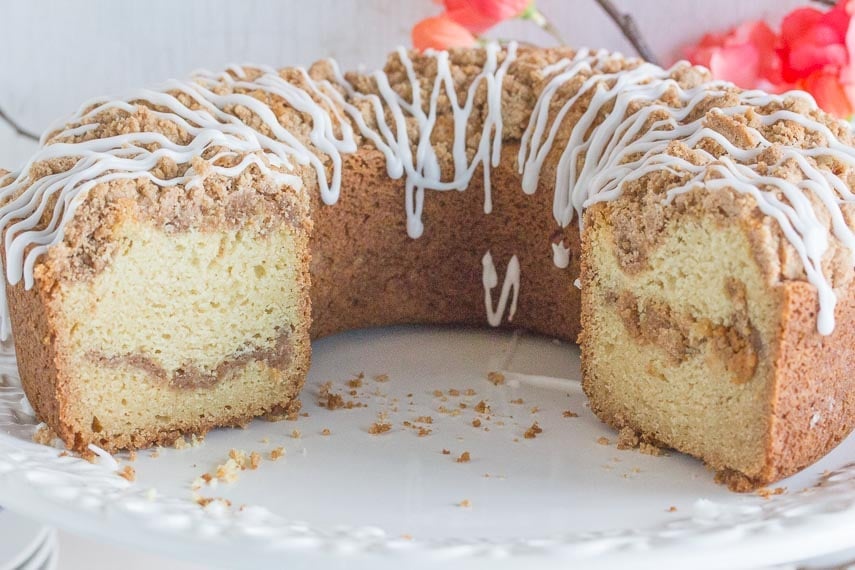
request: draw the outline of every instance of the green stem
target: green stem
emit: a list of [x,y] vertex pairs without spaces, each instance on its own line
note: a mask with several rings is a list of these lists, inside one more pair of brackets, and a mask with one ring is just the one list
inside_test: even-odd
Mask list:
[[557,27],[553,25],[551,21],[537,8],[533,0],[520,15],[518,18],[531,21],[547,33],[561,45],[566,45],[565,41]]

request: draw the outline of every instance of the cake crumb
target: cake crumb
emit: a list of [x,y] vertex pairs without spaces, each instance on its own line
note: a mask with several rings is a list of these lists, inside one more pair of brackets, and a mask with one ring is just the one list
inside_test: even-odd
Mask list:
[[562,416],[565,418],[575,418],[579,417],[578,414],[570,410],[566,410],[562,412]]
[[389,381],[389,377],[388,374],[378,374],[373,377],[373,381],[380,383],[384,383]]
[[345,403],[344,399],[340,394],[332,392],[331,387],[331,382],[325,382],[320,388],[318,404],[320,407],[324,407],[330,411],[336,410],[345,407]]
[[437,389],[438,390],[434,390],[432,393],[433,396],[439,398],[443,396],[443,392],[442,391]]
[[460,391],[456,389],[450,389],[448,392],[449,396],[457,397],[460,396]]
[[472,420],[472,426],[476,428],[481,427],[481,420],[478,418],[476,418]]
[[363,380],[364,376],[361,372],[357,377],[347,381],[347,386],[353,389],[359,388],[363,386]]
[[130,482],[135,481],[136,477],[135,469],[129,465],[125,465],[119,472],[118,470],[118,475],[123,478]]
[[669,507],[666,512],[675,512],[678,510],[677,507],[672,505],[672,506]]
[[276,461],[285,455],[285,448],[280,446],[274,449],[269,452],[269,459],[272,461]]
[[516,398],[518,399],[511,400],[510,403],[513,404],[521,405],[524,404],[524,400],[521,398]]
[[487,414],[491,412],[491,410],[484,400],[482,400],[478,402],[474,408],[476,412],[484,414]]
[[132,450],[128,452],[128,461],[133,462],[137,460],[138,455],[137,451],[133,450]]
[[58,437],[54,431],[45,423],[39,425],[32,437],[32,441],[39,444],[50,446],[52,446],[54,442]]
[[226,507],[231,507],[233,503],[229,500],[224,498],[218,497],[217,498],[205,497],[199,495],[195,495],[194,499],[197,504],[203,508],[204,508],[215,502],[220,502]]
[[368,433],[372,435],[376,435],[386,433],[390,431],[392,427],[391,423],[388,420],[386,414],[381,412],[382,413],[378,413],[377,419],[368,429]]
[[470,462],[471,458],[470,453],[469,451],[464,451],[455,461],[458,463],[466,463]]
[[299,439],[303,436],[302,435],[300,431],[301,430],[295,429],[291,432],[291,438],[295,439]]
[[764,499],[768,499],[774,496],[783,495],[786,491],[786,487],[777,487],[773,489],[766,487],[762,487],[756,491],[756,494]]
[[413,536],[409,534],[405,534],[401,535],[401,537],[402,539],[410,541],[413,540]]
[[653,456],[661,456],[666,454],[661,448],[646,441],[639,437],[635,430],[628,427],[624,427],[619,432],[617,442],[617,448],[621,450],[636,449],[641,453]]
[[465,499],[458,503],[458,507],[465,508],[471,508],[472,505],[470,500],[466,499]]
[[537,406],[535,406],[531,408],[530,411],[531,414],[535,414],[539,412],[540,410],[541,409]]
[[534,439],[539,434],[543,432],[543,429],[539,426],[536,420],[524,433],[524,437],[527,439]]
[[229,452],[229,458],[235,461],[238,466],[243,470],[246,469],[247,457],[246,453],[242,450],[232,448]]
[[252,470],[256,470],[259,466],[261,462],[261,455],[257,451],[253,451],[250,455],[249,462],[249,468]]
[[433,420],[432,416],[419,416],[413,421],[417,423],[421,423],[432,424]]
[[241,469],[238,463],[233,458],[229,458],[226,462],[216,467],[214,473],[216,479],[224,483],[232,483],[238,480],[238,474]]
[[158,458],[160,455],[161,449],[160,447],[156,447],[149,455],[150,458]]
[[467,388],[463,393],[464,395],[469,396],[474,396],[476,395],[476,391],[472,388]]
[[505,383],[505,376],[500,372],[496,371],[492,371],[488,373],[487,378],[493,385],[497,386],[501,385]]
[[599,444],[606,446],[610,445],[610,441],[607,437],[601,436],[595,441]]
[[444,448],[441,453],[444,455],[449,455],[451,453],[450,450]]

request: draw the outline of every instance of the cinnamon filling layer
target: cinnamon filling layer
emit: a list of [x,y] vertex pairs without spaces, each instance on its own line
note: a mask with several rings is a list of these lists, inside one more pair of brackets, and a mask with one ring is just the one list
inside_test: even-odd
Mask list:
[[[673,365],[678,365],[690,358],[697,356],[706,348],[710,349],[712,357],[723,365],[732,382],[741,384],[749,381],[754,375],[762,347],[758,332],[749,322],[746,315],[736,314],[733,325],[727,326],[712,323],[709,319],[675,314],[669,305],[660,301],[648,299],[640,301],[638,297],[628,291],[608,295],[609,304],[614,304],[624,326],[634,340],[640,344],[657,346],[665,352]],[[732,297],[737,296],[729,291]]]
[[278,337],[274,345],[268,348],[258,348],[248,351],[239,351],[230,357],[223,360],[213,369],[205,370],[189,362],[172,371],[166,369],[154,359],[146,355],[137,353],[108,356],[97,351],[89,351],[86,358],[100,365],[114,368],[127,367],[137,368],[144,371],[159,382],[168,384],[171,388],[182,389],[210,388],[229,375],[233,370],[241,368],[250,362],[263,361],[270,368],[285,369],[289,366],[292,353],[289,333],[285,332]]

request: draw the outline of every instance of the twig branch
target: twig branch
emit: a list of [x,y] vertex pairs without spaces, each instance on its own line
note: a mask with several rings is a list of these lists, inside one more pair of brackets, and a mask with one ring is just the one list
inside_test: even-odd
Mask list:
[[628,14],[621,13],[616,7],[611,0],[596,0],[599,5],[608,15],[612,19],[635,49],[639,56],[652,63],[658,63],[656,58],[639,31],[634,19]]
[[0,120],[5,122],[12,127],[15,132],[19,135],[33,140],[38,142],[39,137],[27,130],[20,126],[17,122],[12,119],[0,108]]

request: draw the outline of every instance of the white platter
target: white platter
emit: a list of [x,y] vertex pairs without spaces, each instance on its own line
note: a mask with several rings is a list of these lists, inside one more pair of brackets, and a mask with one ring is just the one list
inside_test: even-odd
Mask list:
[[[132,484],[117,476],[104,459],[94,465],[30,441],[35,421],[21,394],[13,366],[7,365],[0,384],[0,505],[89,537],[216,566],[314,568],[346,563],[353,568],[507,568],[535,562],[539,567],[655,568],[745,568],[796,560],[855,546],[855,441],[851,437],[817,465],[779,484],[787,492],[766,498],[732,493],[712,482],[712,475],[698,461],[673,453],[661,458],[615,449],[615,435],[589,412],[580,387],[577,348],[538,337],[488,331],[414,327],[401,327],[346,333],[314,344],[314,362],[303,398],[306,417],[277,423],[255,421],[248,429],[216,430],[200,446],[182,450],[163,449],[155,459],[143,451],[133,464],[138,479]],[[200,495],[230,499],[231,508],[216,500],[203,509],[193,499],[192,480],[225,461],[230,448],[261,452],[260,468],[241,472],[237,482],[200,489]],[[339,394],[366,407],[330,411],[316,405],[321,384],[328,380]],[[430,415],[430,434],[422,437],[402,422]],[[383,411],[393,426],[390,432],[372,436],[367,430]],[[506,384],[494,387],[485,377],[492,370],[506,370]],[[363,371],[366,377],[353,398],[344,383]],[[287,455],[276,462],[268,460],[269,451],[283,445]],[[531,440],[523,435],[535,420],[544,431]],[[490,419],[472,409],[482,399],[491,407]],[[469,450],[470,462],[454,461]],[[383,374],[390,380],[376,383],[372,377]],[[442,389],[445,401],[432,393]],[[580,416],[564,417],[566,409]]]
[[24,563],[32,558],[45,547],[51,534],[51,529],[43,524],[4,509],[0,507],[0,570],[17,570]]

